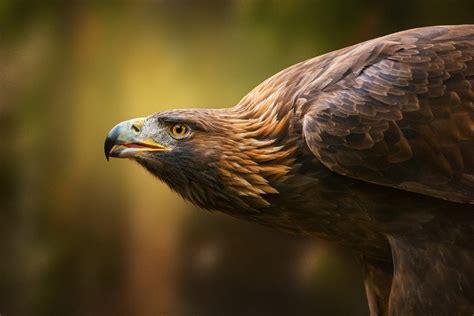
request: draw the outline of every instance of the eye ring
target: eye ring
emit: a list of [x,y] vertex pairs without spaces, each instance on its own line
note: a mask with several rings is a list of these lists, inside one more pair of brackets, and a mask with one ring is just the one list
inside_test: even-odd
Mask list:
[[189,130],[188,126],[187,126],[183,124],[177,123],[178,124],[174,124],[171,128],[171,134],[174,138],[179,139],[181,139],[188,135]]

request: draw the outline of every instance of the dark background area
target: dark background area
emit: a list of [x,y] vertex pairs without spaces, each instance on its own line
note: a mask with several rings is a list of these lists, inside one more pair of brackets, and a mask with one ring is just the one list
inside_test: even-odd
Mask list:
[[283,68],[305,59],[368,39],[408,28],[431,25],[473,23],[474,0],[420,1],[279,0],[269,1],[246,0],[89,2],[59,1],[4,1],[0,6],[0,315],[367,315],[361,270],[352,255],[317,240],[284,234],[218,214],[199,210],[184,201],[134,163],[115,159],[108,164],[103,156],[103,141],[109,129],[120,121],[175,107],[225,107],[233,105],[257,84]]

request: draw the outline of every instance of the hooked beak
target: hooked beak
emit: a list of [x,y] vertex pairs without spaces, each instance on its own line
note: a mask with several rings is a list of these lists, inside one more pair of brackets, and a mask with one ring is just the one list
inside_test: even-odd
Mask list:
[[120,123],[111,129],[105,141],[104,148],[105,156],[108,161],[109,157],[126,158],[133,158],[145,152],[166,151],[170,149],[158,143],[157,143],[151,138],[141,136],[141,132],[145,119],[143,118],[137,118]]

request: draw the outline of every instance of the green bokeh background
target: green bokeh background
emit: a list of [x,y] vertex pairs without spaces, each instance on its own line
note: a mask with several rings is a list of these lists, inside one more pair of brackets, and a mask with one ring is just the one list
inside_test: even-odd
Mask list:
[[323,242],[287,235],[218,214],[199,210],[184,201],[134,163],[116,159],[107,164],[103,155],[103,141],[109,129],[119,121],[171,108],[232,106],[252,88],[267,77],[296,62],[361,41],[404,29],[428,25],[474,23],[474,0],[414,1],[277,0],[269,1],[246,0],[90,1],[3,1],[0,8],[0,315],[367,315],[367,311],[360,269],[352,256]]

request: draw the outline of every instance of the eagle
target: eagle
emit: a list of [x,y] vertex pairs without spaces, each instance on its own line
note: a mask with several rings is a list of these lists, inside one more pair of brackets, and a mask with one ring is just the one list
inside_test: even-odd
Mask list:
[[105,140],[105,157],[129,158],[137,162],[187,200],[204,209],[220,211],[235,217],[291,233],[323,238],[351,250],[360,258],[369,308],[371,315],[472,315],[474,307],[474,24],[417,28],[366,41],[295,64],[264,81],[232,108],[171,110],[123,122],[112,128]]

